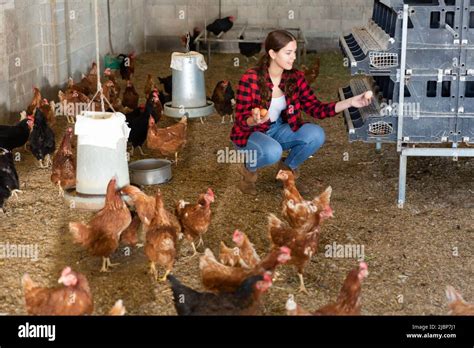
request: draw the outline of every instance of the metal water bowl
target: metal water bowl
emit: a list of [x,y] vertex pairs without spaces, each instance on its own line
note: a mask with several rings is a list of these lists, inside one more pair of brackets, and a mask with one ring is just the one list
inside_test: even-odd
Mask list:
[[170,161],[163,159],[145,159],[130,163],[129,167],[130,175],[130,180],[132,184],[139,185],[153,185],[160,184],[168,182],[172,178],[171,163]]

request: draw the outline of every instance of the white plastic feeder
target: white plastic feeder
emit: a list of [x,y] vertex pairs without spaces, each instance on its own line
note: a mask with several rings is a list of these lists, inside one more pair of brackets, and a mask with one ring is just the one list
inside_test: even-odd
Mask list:
[[68,195],[67,200],[74,204],[74,208],[87,209],[100,209],[104,206],[106,189],[109,182],[114,176],[117,180],[117,189],[130,184],[126,147],[130,129],[125,122],[126,117],[122,113],[100,112],[92,112],[86,111],[77,117],[77,122],[75,126],[75,133],[78,137],[77,150],[76,191]]
[[180,53],[176,52],[172,54],[171,62],[172,74],[172,101],[164,104],[164,114],[170,117],[176,118],[180,118],[185,115],[190,118],[204,117],[209,116],[215,113],[214,103],[207,100],[204,75],[204,71],[207,70],[207,65],[202,54],[192,51],[187,53]]

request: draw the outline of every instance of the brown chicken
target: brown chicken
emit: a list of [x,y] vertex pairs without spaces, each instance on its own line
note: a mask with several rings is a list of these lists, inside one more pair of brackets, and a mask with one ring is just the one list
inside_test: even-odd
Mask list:
[[129,108],[133,110],[137,108],[139,103],[139,94],[137,93],[135,88],[133,84],[130,80],[128,80],[122,97],[122,105]]
[[68,123],[75,123],[75,117],[83,111],[87,109],[87,107],[90,102],[89,97],[79,91],[67,89],[66,92],[59,91],[58,96],[60,101],[60,105],[62,112],[67,118]]
[[77,272],[72,271],[71,267],[65,267],[62,272],[60,277],[58,283],[64,285],[54,288],[47,288],[38,286],[35,282],[33,282],[29,275],[25,274],[22,279],[22,283],[26,306],[27,313],[31,315],[88,315],[92,314],[94,305],[92,296],[88,282],[85,276]]
[[153,278],[158,279],[158,273],[156,269],[156,263],[165,268],[165,274],[161,280],[161,281],[165,281],[168,275],[172,270],[177,254],[177,244],[180,232],[180,230],[170,218],[170,213],[166,211],[160,191],[156,192],[155,215],[146,234],[145,252],[150,262],[150,273],[155,277]]
[[166,156],[174,155],[176,165],[178,162],[178,152],[182,150],[186,144],[187,130],[187,117],[183,116],[179,123],[173,125],[165,128],[158,128],[155,123],[153,117],[149,117],[148,131],[146,141],[147,147],[152,150],[157,150],[161,155]]
[[315,82],[319,75],[320,71],[320,57],[316,57],[315,63],[309,68],[304,65],[302,65],[302,70],[309,85],[313,84]]
[[135,247],[135,246],[139,247],[143,246],[143,244],[139,242],[139,235],[141,231],[140,229],[142,224],[142,223],[139,217],[136,213],[132,212],[131,214],[132,218],[132,220],[130,224],[122,233],[120,237],[120,243],[124,245],[129,246]]
[[129,210],[121,198],[120,191],[116,191],[116,179],[114,178],[108,183],[104,208],[97,213],[88,224],[73,222],[69,223],[69,229],[73,236],[74,242],[80,244],[89,250],[93,256],[101,256],[103,260],[101,272],[107,272],[109,267],[115,266],[110,261],[110,256],[118,247],[121,233],[131,224],[131,215]]
[[312,221],[311,229],[301,229],[293,228],[288,224],[283,222],[271,213],[268,218],[268,231],[274,247],[288,246],[291,250],[292,256],[290,264],[296,266],[300,280],[300,291],[308,293],[304,284],[303,274],[304,268],[313,255],[317,252],[319,243],[320,227],[320,222],[325,218],[328,211],[332,211],[329,206],[331,189],[329,188],[319,196],[315,198],[320,206],[318,212],[314,214],[314,221]]
[[134,186],[129,185],[122,188],[121,191],[124,194],[128,195],[132,200],[135,207],[135,210],[139,217],[141,221],[145,226],[149,226],[155,214],[155,204],[156,200],[155,197],[149,196],[143,192],[138,188]]
[[196,204],[192,204],[183,200],[179,201],[176,207],[176,215],[181,225],[184,235],[188,241],[190,241],[194,252],[193,257],[197,254],[196,246],[194,242],[199,237],[199,242],[197,246],[198,248],[203,242],[202,237],[207,231],[211,222],[211,210],[210,205],[214,202],[215,198],[214,194],[211,188],[208,188],[207,193],[200,194]]
[[72,147],[73,130],[70,126],[66,131],[61,143],[61,144],[53,158],[51,179],[52,183],[58,186],[59,190],[59,196],[64,196],[64,189],[70,189],[75,187],[76,183],[76,162]]
[[112,98],[115,101],[120,96],[121,88],[119,84],[116,79],[115,74],[110,68],[106,68],[104,71],[104,80],[107,81],[111,81],[114,85],[113,93]]
[[461,315],[465,316],[470,315],[474,315],[474,304],[466,302],[463,298],[461,294],[453,287],[449,285],[446,289],[446,296],[448,301],[448,305],[450,309],[448,314],[453,315]]
[[259,256],[256,252],[254,246],[250,241],[246,234],[238,230],[236,230],[233,235],[233,240],[239,249],[240,255],[245,265],[242,267],[249,268],[253,268],[262,261]]
[[292,296],[291,295],[286,305],[287,313],[289,315],[360,315],[361,303],[360,295],[361,291],[361,283],[368,275],[368,267],[365,262],[361,262],[358,267],[349,272],[343,284],[336,302],[324,306],[311,313],[297,305]]
[[156,89],[156,85],[152,74],[147,74],[147,78],[145,83],[144,92],[145,96],[151,95],[150,94],[151,92]]
[[53,101],[49,102],[47,99],[42,97],[40,90],[36,86],[33,89],[33,97],[31,102],[27,110],[27,115],[35,115],[35,108],[39,108],[46,118],[47,122],[51,127],[55,125],[56,121],[56,106]]
[[245,263],[240,254],[240,251],[238,247],[232,248],[227,247],[227,246],[222,240],[220,244],[219,257],[219,261],[224,265],[232,267],[239,267],[239,266],[243,267],[248,268],[247,264]]
[[211,98],[215,105],[215,109],[222,118],[221,123],[225,123],[225,116],[228,115],[230,116],[230,121],[232,124],[234,111],[235,101],[235,93],[232,88],[231,84],[228,80],[218,81]]
[[204,254],[200,259],[200,263],[199,265],[201,272],[202,283],[207,290],[218,292],[230,292],[235,291],[242,282],[249,276],[267,273],[272,275],[278,265],[288,262],[291,258],[290,253],[291,255],[290,249],[286,247],[282,247],[272,251],[257,265],[251,269],[247,269],[239,267],[232,267],[224,265],[218,262],[210,249],[206,249]]

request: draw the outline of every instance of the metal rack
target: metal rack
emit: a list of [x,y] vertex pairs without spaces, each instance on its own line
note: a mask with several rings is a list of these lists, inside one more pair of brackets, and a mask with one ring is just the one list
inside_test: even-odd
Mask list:
[[[208,36],[207,30],[203,30],[194,41],[196,45],[196,49],[199,53],[201,44],[207,45],[207,64],[210,65],[211,57],[212,43],[263,43],[268,33],[274,30],[283,29],[292,33],[297,39],[298,46],[297,53],[297,63],[301,64],[301,57],[303,57],[304,64],[306,64],[307,48],[306,49],[308,43],[303,31],[301,28],[285,28],[267,27],[251,26],[246,24],[244,25],[234,25],[232,29],[225,33],[221,32],[218,36]],[[252,32],[252,36],[256,36],[256,38],[248,39],[240,39],[240,36],[244,35],[249,32]]]
[[[345,110],[344,115],[350,141],[358,140],[376,144],[379,149],[382,143],[395,143],[400,154],[398,207],[403,208],[405,202],[407,161],[409,156],[452,157],[454,161],[461,157],[474,157],[474,149],[464,147],[474,143],[474,25],[473,21],[474,3],[470,0],[434,0],[430,3],[414,0],[375,0],[373,17],[365,28],[357,28],[349,35],[340,37],[341,49],[349,61],[352,74],[366,74],[365,79],[353,79],[348,87],[339,90],[341,101],[368,90],[374,91],[375,102],[367,108]],[[452,148],[428,147],[414,147],[423,144],[443,144],[450,143]],[[407,112],[407,106],[418,105],[417,113],[413,115]],[[390,107],[391,103],[397,103],[395,110]]]

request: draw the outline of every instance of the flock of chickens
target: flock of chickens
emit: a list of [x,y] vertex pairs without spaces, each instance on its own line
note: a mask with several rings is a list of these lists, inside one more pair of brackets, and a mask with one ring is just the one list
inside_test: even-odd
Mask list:
[[[237,230],[232,234],[233,248],[221,242],[218,257],[208,248],[199,258],[199,266],[204,292],[197,291],[183,284],[172,274],[175,261],[181,257],[180,247],[184,239],[190,244],[194,252],[190,259],[196,256],[212,221],[211,205],[216,201],[211,188],[199,195],[195,204],[181,200],[176,203],[173,213],[167,209],[159,188],[152,197],[133,185],[117,189],[115,177],[108,182],[105,206],[87,222],[69,222],[69,230],[73,241],[94,256],[102,258],[101,272],[109,272],[114,265],[109,258],[121,245],[142,248],[149,262],[150,273],[154,279],[168,282],[173,294],[174,305],[178,315],[257,315],[263,313],[262,299],[278,278],[277,268],[287,264],[296,267],[300,282],[300,291],[308,294],[304,281],[305,266],[317,252],[323,222],[334,216],[330,204],[332,190],[329,186],[323,193],[311,200],[304,199],[295,187],[295,179],[291,171],[280,170],[276,177],[283,185],[281,220],[273,214],[268,215],[267,231],[271,246],[265,255],[259,256],[246,233]],[[0,126],[0,209],[8,198],[19,193],[19,180],[14,164],[13,150],[27,144],[42,168],[52,167],[51,182],[59,188],[60,194],[76,185],[76,165],[73,140],[73,127],[68,127],[56,151],[53,128],[58,105],[43,98],[35,87],[33,99],[16,126]],[[158,91],[152,75],[148,75],[144,93],[147,98],[144,106],[138,106],[139,96],[131,81],[134,72],[135,54],[122,55],[129,64],[123,65],[120,72],[126,86],[121,99],[119,86],[111,69],[104,70],[103,93],[109,103],[107,109],[123,112],[131,129],[129,141],[134,149],[146,144],[148,148],[164,156],[176,156],[186,143],[187,117],[167,128],[158,128],[162,112],[162,104],[172,99],[171,77],[160,79],[165,92]],[[89,315],[94,313],[93,295],[85,276],[65,266],[58,280],[61,286],[48,289],[37,284],[26,273],[22,279],[27,313],[34,315]],[[287,315],[358,315],[361,311],[361,286],[368,273],[368,265],[361,261],[355,268],[349,271],[335,301],[313,311],[308,311],[297,304],[291,294],[286,304]],[[73,123],[80,106],[89,103],[101,108],[96,89],[98,76],[96,64],[92,64],[90,71],[77,83],[70,79],[66,90],[59,93],[60,104],[64,105],[63,114]],[[220,116],[233,115],[234,93],[229,81],[219,81],[211,98]],[[452,314],[474,314],[474,304],[468,304],[454,288],[448,287],[446,292]],[[119,299],[108,315],[125,315],[125,305]],[[316,65],[304,71],[312,81],[319,73],[319,60]],[[126,203],[122,200],[122,195],[127,195],[132,200]]]

